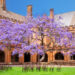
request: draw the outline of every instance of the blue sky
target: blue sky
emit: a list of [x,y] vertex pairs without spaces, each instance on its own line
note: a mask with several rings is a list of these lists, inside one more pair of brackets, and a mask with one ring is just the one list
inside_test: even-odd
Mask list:
[[24,15],[24,17],[27,13],[27,5],[32,5],[33,7],[33,16],[43,15],[44,13],[48,15],[49,15],[50,11],[49,12],[50,8],[54,8],[54,13],[57,14],[64,13],[72,11],[75,11],[75,0],[6,0],[7,10],[14,12],[18,14]]

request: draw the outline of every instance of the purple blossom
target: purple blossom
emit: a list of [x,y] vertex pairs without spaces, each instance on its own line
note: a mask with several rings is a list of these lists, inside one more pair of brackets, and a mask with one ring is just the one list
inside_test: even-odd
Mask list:
[[[18,22],[15,24],[8,20],[5,20],[1,19],[0,21],[2,21],[2,23],[0,23],[0,41],[3,41],[3,44],[8,44],[8,43],[12,44],[16,44],[15,50],[13,51],[12,55],[13,55],[18,53],[20,57],[25,51],[29,51],[31,50],[30,54],[31,53],[32,54],[37,53],[41,55],[44,54],[44,49],[45,51],[44,44],[45,46],[44,40],[45,36],[49,37],[51,40],[52,41],[54,40],[52,39],[54,36],[55,40],[55,41],[53,45],[57,44],[56,43],[61,46],[65,45],[66,46],[71,44],[71,47],[75,47],[75,43],[74,38],[72,41],[73,36],[72,38],[72,33],[67,31],[69,30],[68,29],[64,27],[64,30],[63,27],[60,25],[63,24],[58,21],[53,20],[55,19],[51,19],[45,15],[42,17],[40,17],[40,16],[35,19],[31,17],[24,17],[26,18],[26,22],[25,22],[21,24],[18,23]],[[34,42],[30,42],[33,41],[33,36],[34,38],[33,34],[37,34],[35,35],[35,39]],[[1,46],[0,45],[0,49],[4,50],[3,49],[4,47],[2,46],[5,46],[6,48],[6,45],[5,45]],[[16,46],[19,44],[21,44],[21,47]],[[40,41],[40,43],[39,45],[36,41]],[[60,17],[59,15],[59,19],[63,19]],[[67,39],[65,38],[66,36],[67,38]],[[31,37],[32,35],[32,39]],[[40,36],[40,40],[39,38]],[[37,30],[34,30],[35,29]],[[32,40],[29,40],[30,39]],[[35,42],[35,45],[34,43]]]
[[19,54],[19,57],[22,57],[23,55],[24,54]]
[[14,55],[18,53],[18,50],[16,48],[14,51],[13,49],[12,55]]

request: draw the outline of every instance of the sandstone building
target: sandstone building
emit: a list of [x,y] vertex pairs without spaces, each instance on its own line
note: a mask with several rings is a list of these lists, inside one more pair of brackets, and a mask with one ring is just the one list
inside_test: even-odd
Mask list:
[[[38,62],[37,58],[38,60],[37,54],[31,55],[29,54],[31,53],[24,53],[22,57],[18,57],[20,56],[17,54],[13,56],[12,57],[12,53],[13,47],[9,52],[9,49],[8,51],[6,47],[4,51],[0,51],[0,63],[8,63],[6,64],[13,63],[20,63],[18,64],[22,63],[22,64],[26,62],[31,62],[35,63]],[[47,63],[52,62],[58,62],[60,59],[60,62],[69,62],[74,61],[75,63],[75,54],[72,56],[69,55],[71,54],[69,51],[69,54],[66,54],[66,50],[65,52],[64,47],[62,50],[58,50],[58,47],[57,50],[51,51],[47,51],[45,55],[45,60],[42,62],[49,62]],[[71,12],[57,15],[54,16],[54,12],[52,8],[50,11],[50,18],[53,18],[58,19],[56,18],[60,16],[64,19],[60,21],[64,23],[63,27],[64,26],[67,27],[70,32],[72,32],[74,39],[75,37],[75,12]],[[14,23],[17,22],[21,23],[25,21],[26,20],[25,17],[9,11],[6,9],[6,4],[5,0],[0,0],[0,19],[8,19],[14,22]],[[32,7],[30,4],[27,8],[27,14],[28,16],[32,16]],[[67,52],[69,50],[67,47]],[[74,49],[75,49],[75,47],[71,48]]]

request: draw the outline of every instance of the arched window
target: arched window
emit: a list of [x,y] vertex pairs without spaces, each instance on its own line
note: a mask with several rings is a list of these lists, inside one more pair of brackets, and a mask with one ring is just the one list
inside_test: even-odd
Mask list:
[[11,55],[11,62],[19,62],[19,54],[14,54],[16,55]]
[[29,52],[25,52],[27,53],[24,53],[24,62],[30,62],[31,60],[30,61],[31,56]]
[[5,53],[4,52],[0,50],[0,62],[5,62]]
[[75,53],[71,53],[71,57],[70,55],[71,59],[71,60],[75,60]]
[[55,60],[64,60],[64,55],[60,52],[59,52],[55,54]]
[[39,55],[38,53],[37,58],[37,62],[40,62],[38,61],[42,59],[43,56],[43,58],[42,62],[48,62],[48,56],[46,52],[44,58],[43,55]]

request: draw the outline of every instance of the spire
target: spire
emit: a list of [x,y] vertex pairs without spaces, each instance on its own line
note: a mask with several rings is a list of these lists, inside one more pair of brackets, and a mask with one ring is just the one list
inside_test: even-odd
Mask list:
[[27,8],[27,16],[32,16],[32,5],[28,5]]
[[6,10],[6,0],[0,0],[0,9]]
[[54,8],[50,9],[50,19],[54,19],[54,9],[52,9]]

